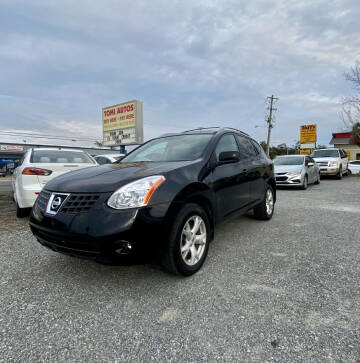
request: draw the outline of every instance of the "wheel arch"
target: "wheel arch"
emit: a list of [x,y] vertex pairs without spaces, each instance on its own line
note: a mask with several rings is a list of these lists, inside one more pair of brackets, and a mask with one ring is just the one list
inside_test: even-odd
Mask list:
[[276,183],[275,179],[271,178],[268,180],[268,184],[272,187],[274,195],[274,202],[276,202]]
[[170,222],[177,213],[180,205],[184,205],[186,203],[194,203],[200,205],[204,210],[209,218],[211,234],[211,239],[213,239],[216,220],[215,216],[216,214],[215,202],[212,193],[211,189],[206,185],[202,183],[196,182],[188,185],[181,190],[175,197],[171,203],[166,215],[166,220]]

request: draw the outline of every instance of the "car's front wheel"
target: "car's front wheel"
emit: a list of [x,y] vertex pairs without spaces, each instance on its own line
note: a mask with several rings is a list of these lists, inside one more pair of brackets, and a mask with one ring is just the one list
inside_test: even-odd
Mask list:
[[272,217],[274,210],[275,203],[274,192],[271,186],[269,184],[266,190],[266,191],[264,200],[258,205],[254,208],[254,214],[257,219],[262,220],[270,220]]
[[200,205],[189,203],[184,206],[178,213],[173,223],[167,243],[164,245],[162,253],[162,264],[169,272],[186,276],[192,275],[200,269],[206,258],[208,251],[210,239],[210,225],[208,216],[204,210]]
[[309,176],[305,175],[302,187],[303,190],[306,190],[308,187],[308,177]]
[[340,166],[338,174],[336,175],[337,179],[341,180],[343,178],[342,167]]

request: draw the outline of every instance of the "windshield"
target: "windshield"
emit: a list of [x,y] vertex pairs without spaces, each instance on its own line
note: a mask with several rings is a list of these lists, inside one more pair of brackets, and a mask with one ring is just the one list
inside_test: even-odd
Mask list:
[[302,156],[298,156],[300,157],[280,157],[275,159],[274,162],[275,165],[302,165],[304,162],[304,157]]
[[154,162],[167,161],[187,161],[194,160],[200,157],[213,135],[211,134],[199,134],[197,135],[181,135],[165,137],[153,140],[141,146],[120,161],[121,163],[147,161]]
[[328,149],[326,150],[314,150],[312,156],[313,158],[330,157],[339,157],[339,151],[337,150]]
[[94,164],[94,161],[84,152],[79,151],[79,152],[75,151],[59,150],[34,150],[32,153],[30,162],[33,163],[61,163],[59,164],[70,163],[82,164],[85,163],[90,164]]

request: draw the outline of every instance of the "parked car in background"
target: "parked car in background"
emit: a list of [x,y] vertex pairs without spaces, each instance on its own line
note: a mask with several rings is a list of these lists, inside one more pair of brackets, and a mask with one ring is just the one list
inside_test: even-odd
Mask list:
[[331,175],[335,176],[339,179],[342,179],[343,175],[348,173],[348,161],[346,152],[342,149],[332,148],[326,149],[320,149],[314,150],[311,156],[320,167],[320,173],[323,175]]
[[7,169],[6,166],[0,166],[0,175],[1,177],[5,177],[7,173]]
[[100,155],[94,156],[94,158],[99,165],[109,164],[114,162],[118,161],[126,155],[124,154],[103,154],[105,155]]
[[319,167],[311,157],[306,155],[287,155],[285,156],[279,156],[274,159],[274,170],[276,178],[276,182],[277,186],[295,186],[300,187],[307,190],[308,184],[320,184],[320,171]]
[[360,174],[360,160],[355,160],[353,161],[349,161],[348,166],[348,170],[350,174]]
[[32,207],[38,195],[47,182],[60,175],[73,170],[89,167],[98,166],[93,158],[84,151],[68,149],[42,148],[32,148],[27,151],[24,156],[20,165],[15,170],[12,177],[13,196],[16,204],[16,213],[18,217],[22,217],[26,216],[28,209]]
[[272,164],[259,144],[246,134],[234,129],[203,128],[176,134],[167,135],[149,141],[128,154],[120,162],[72,172],[51,180],[42,191],[31,212],[30,221],[31,230],[41,244],[55,251],[79,257],[103,261],[121,262],[139,254],[156,254],[166,269],[175,274],[191,275],[200,269],[206,257],[215,227],[225,220],[252,210],[258,219],[267,220],[272,219],[276,198],[276,188]]

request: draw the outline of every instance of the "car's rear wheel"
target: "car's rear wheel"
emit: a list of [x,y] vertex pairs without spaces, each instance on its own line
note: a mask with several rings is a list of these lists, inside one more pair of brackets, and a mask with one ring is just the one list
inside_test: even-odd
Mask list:
[[16,205],[16,217],[20,218],[24,218],[24,217],[28,216],[29,212],[29,208],[20,208],[17,202]]
[[274,192],[271,186],[269,184],[268,186],[265,193],[265,197],[263,201],[258,205],[254,208],[254,214],[257,219],[262,220],[270,220],[272,217],[274,210],[275,203]]
[[164,245],[161,258],[162,264],[169,272],[186,276],[192,275],[200,269],[206,258],[208,251],[210,239],[210,226],[209,219],[205,211],[200,205],[189,203],[184,206],[178,213],[172,225],[167,243]]

